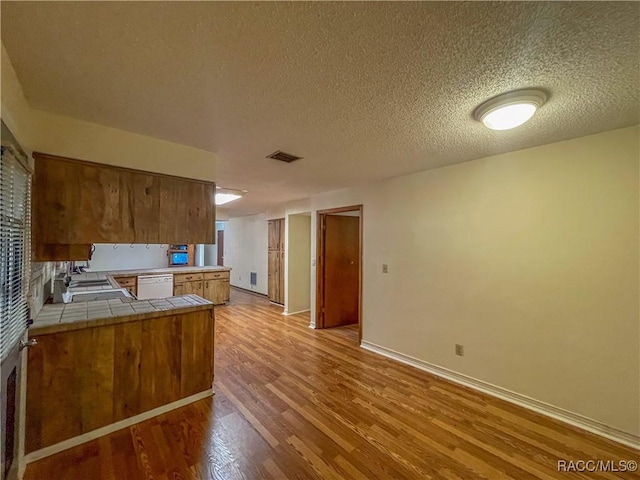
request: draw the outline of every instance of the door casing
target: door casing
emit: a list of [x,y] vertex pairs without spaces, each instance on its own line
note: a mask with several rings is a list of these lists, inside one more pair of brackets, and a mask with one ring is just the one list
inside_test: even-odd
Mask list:
[[316,328],[325,328],[324,323],[323,307],[325,287],[324,288],[325,278],[324,266],[325,264],[325,240],[324,233],[326,216],[332,214],[357,211],[359,212],[359,252],[358,297],[358,343],[360,344],[362,340],[362,289],[363,277],[362,273],[363,263],[363,205],[361,204],[317,211],[316,224]]

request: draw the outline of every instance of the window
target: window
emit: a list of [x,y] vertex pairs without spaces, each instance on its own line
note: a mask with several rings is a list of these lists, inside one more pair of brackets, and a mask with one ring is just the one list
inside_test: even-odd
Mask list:
[[30,201],[31,177],[29,173],[18,159],[18,153],[11,147],[2,145],[1,150],[0,186],[0,362],[4,360],[26,330],[29,313],[27,297],[29,281],[30,265]]

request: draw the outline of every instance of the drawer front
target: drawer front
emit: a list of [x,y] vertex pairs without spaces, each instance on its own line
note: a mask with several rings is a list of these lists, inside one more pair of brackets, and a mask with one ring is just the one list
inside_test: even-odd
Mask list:
[[190,274],[174,274],[174,284],[177,284],[187,282],[203,280],[204,278],[203,273],[194,273]]
[[220,272],[208,272],[204,273],[204,279],[206,280],[223,279],[228,279],[230,278],[229,271],[222,271]]
[[137,277],[114,277],[114,280],[122,287],[135,287],[137,282]]

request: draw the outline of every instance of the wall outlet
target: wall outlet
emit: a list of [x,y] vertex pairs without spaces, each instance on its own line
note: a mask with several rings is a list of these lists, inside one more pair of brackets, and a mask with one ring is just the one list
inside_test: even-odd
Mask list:
[[386,264],[382,264],[382,273],[388,273],[388,265]]
[[463,356],[464,354],[464,349],[463,345],[459,344],[456,344],[455,347],[455,354],[459,356]]

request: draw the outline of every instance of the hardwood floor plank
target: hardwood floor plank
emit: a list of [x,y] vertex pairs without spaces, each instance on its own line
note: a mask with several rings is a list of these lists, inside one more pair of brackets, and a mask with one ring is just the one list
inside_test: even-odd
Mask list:
[[[309,313],[283,317],[281,307],[271,305],[266,298],[232,289],[230,305],[216,308],[215,396],[192,404],[28,465],[25,480],[59,479],[152,480],[219,480],[410,479],[465,480],[640,479],[638,472],[558,472],[558,460],[639,460],[640,452],[380,356],[357,347],[357,328],[347,327],[321,331],[308,329]],[[68,364],[64,367],[71,372],[75,366]]]

